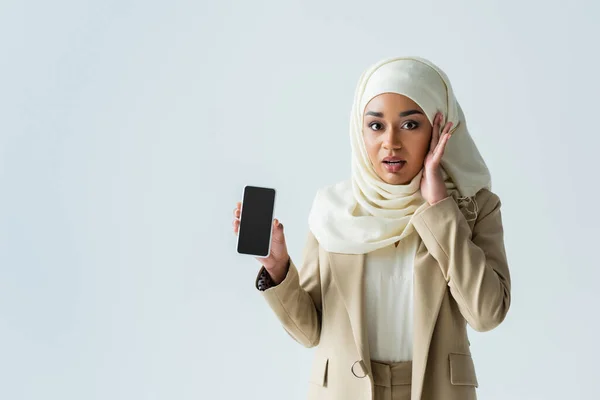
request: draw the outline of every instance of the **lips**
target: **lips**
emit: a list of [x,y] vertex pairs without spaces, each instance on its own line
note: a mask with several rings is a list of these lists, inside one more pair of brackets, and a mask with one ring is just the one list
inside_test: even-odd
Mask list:
[[381,161],[386,162],[397,162],[399,161],[406,162],[406,161],[399,157],[395,156],[390,156],[386,157]]
[[393,173],[398,171],[403,168],[406,163],[406,161],[398,157],[387,157],[383,159],[382,163],[383,163],[386,170]]

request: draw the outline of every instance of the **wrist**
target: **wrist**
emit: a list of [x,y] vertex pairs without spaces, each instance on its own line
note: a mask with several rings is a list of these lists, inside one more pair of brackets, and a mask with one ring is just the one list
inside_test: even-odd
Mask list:
[[287,274],[289,268],[290,262],[290,258],[288,257],[286,261],[283,263],[276,266],[272,268],[266,268],[267,271],[274,283],[277,284],[281,283],[285,278]]
[[440,196],[433,199],[429,201],[429,204],[432,206],[444,200],[450,196],[451,195],[447,194],[444,196]]

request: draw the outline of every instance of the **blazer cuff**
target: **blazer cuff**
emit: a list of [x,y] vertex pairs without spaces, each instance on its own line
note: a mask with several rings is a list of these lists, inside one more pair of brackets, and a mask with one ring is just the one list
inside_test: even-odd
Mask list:
[[255,285],[258,290],[263,291],[275,285],[275,283],[272,279],[270,275],[264,266],[262,266],[256,278]]
[[255,280],[255,287],[260,291],[264,291],[273,287],[279,286],[283,284],[287,280],[288,280],[291,263],[291,260],[289,260],[287,268],[286,275],[283,281],[278,284],[275,283],[268,272],[263,265],[260,269]]

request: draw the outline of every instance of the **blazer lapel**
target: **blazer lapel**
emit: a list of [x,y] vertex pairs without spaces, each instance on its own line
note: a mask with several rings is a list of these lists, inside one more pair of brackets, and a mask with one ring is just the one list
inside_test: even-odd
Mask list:
[[329,252],[330,268],[332,272],[333,278],[340,292],[348,313],[357,350],[360,357],[363,361],[368,374],[372,375],[369,350],[367,336],[367,329],[365,309],[364,288],[364,278],[365,254],[348,254]]
[[[413,350],[412,398],[419,399],[422,392],[423,383],[431,339],[441,304],[446,288],[446,282],[442,275],[437,262],[429,252],[421,239],[415,256],[414,269],[414,275]],[[366,321],[366,314],[364,286],[365,254],[348,254],[328,252],[330,267],[335,282],[339,290],[348,313],[353,334],[358,353],[364,363],[368,374],[372,376],[370,352],[368,344],[368,329]]]
[[411,390],[411,398],[420,400],[422,391],[424,378],[432,335],[446,288],[446,282],[436,261],[427,249],[421,240],[415,257],[414,270],[413,296],[414,300],[413,325],[413,360]]

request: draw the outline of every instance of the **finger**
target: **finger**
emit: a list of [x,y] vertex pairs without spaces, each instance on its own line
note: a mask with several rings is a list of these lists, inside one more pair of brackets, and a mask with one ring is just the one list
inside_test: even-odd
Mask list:
[[276,218],[273,220],[273,224],[272,228],[274,233],[275,233],[281,230],[282,226],[282,225],[278,219]]
[[283,224],[277,219],[275,219],[274,225],[274,229],[281,231],[283,231]]
[[235,220],[234,219],[233,224],[234,233],[237,234],[239,230],[239,224],[240,224],[239,220]]
[[[447,122],[449,123],[446,123],[440,135],[441,139],[440,140],[444,138],[446,143],[449,138],[450,134],[450,130],[453,125],[453,123],[451,122]],[[438,141],[438,144],[434,150],[434,154],[435,156],[438,152],[440,147],[440,141]],[[445,142],[444,145],[445,147]]]
[[238,219],[239,219],[241,214],[241,210],[237,209],[235,209],[234,212],[234,217]]
[[433,154],[434,158],[435,159],[440,151],[444,145],[444,143],[446,140],[447,134],[444,133],[441,137],[438,143],[438,144],[434,150]]
[[437,147],[433,157],[433,162],[438,164],[441,160],[445,151],[445,148],[448,141],[451,135],[450,133],[445,133],[440,141],[440,142]]
[[273,228],[273,239],[277,242],[283,242],[284,238],[283,231],[283,225],[278,219],[274,219]]
[[432,135],[430,148],[432,152],[435,151],[439,141],[439,136],[441,115],[439,112],[434,119],[434,124],[432,130]]
[[453,124],[452,122],[449,122],[445,124],[444,128],[442,133],[449,133]]

